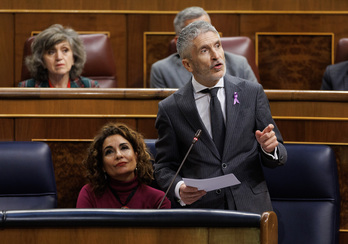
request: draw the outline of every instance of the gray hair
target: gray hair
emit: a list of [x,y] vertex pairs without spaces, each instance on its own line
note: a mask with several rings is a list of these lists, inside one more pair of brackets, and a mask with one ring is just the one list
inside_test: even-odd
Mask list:
[[48,72],[44,65],[43,56],[45,52],[63,41],[67,41],[70,45],[73,53],[74,63],[70,71],[70,79],[74,80],[82,73],[84,65],[86,61],[86,54],[83,43],[76,32],[70,28],[65,28],[59,24],[55,24],[39,33],[35,38],[31,46],[32,55],[26,57],[25,61],[26,65],[32,76],[35,80],[42,81],[48,81]]
[[189,7],[179,12],[176,16],[174,20],[174,28],[177,36],[180,34],[181,30],[185,27],[185,23],[187,20],[196,19],[204,15],[206,15],[210,21],[210,18],[208,14],[203,8],[199,7]]
[[208,33],[206,32],[211,32],[216,33],[220,38],[220,36],[217,30],[209,23],[205,21],[195,21],[190,24],[184,28],[181,32],[177,41],[177,50],[181,58],[182,59],[187,58],[191,59],[191,54],[190,50],[192,45],[193,45],[193,40],[201,34]]

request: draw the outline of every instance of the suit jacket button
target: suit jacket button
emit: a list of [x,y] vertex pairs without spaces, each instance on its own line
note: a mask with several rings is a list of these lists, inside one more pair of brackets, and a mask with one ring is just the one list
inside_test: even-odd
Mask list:
[[223,163],[222,166],[223,169],[227,168],[227,164],[225,163]]
[[216,192],[216,194],[221,194],[221,189],[217,189]]

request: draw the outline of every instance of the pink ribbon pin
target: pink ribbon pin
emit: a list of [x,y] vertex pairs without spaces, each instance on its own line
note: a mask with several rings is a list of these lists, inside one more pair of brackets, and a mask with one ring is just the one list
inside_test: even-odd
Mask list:
[[237,102],[239,104],[240,103],[238,99],[238,95],[237,92],[234,92],[234,106]]

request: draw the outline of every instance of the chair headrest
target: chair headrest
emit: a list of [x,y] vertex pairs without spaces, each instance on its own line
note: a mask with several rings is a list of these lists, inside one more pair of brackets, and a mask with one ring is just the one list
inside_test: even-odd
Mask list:
[[338,41],[336,49],[335,63],[343,62],[348,60],[348,38],[342,38]]
[[336,192],[338,184],[337,167],[336,158],[333,150],[330,146],[322,145],[292,144],[285,144],[288,156],[287,163],[283,166],[272,169],[264,168],[265,177],[269,188],[270,195],[274,198],[332,198],[340,193]]

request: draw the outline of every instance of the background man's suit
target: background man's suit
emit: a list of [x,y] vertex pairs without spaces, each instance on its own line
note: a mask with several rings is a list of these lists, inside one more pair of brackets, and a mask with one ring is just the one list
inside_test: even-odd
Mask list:
[[348,61],[344,61],[346,62],[341,62],[336,64],[327,66],[327,67],[322,80],[322,84],[321,89],[324,90],[339,90],[348,91]]
[[[191,78],[192,74],[185,69],[178,53],[176,53],[171,55],[164,59],[160,60],[153,64],[151,68],[150,81],[150,86],[153,88],[180,88],[184,86]],[[238,77],[255,82],[258,82],[256,77],[247,61],[245,57],[227,52],[225,52],[226,68],[226,74]]]
[[[273,168],[284,163],[287,157],[286,150],[282,143],[282,138],[271,116],[268,100],[260,84],[225,75],[224,79],[226,98],[226,135],[222,160],[217,149],[206,129],[198,113],[194,99],[192,82],[190,81],[182,88],[159,103],[159,109],[156,122],[159,138],[156,144],[157,153],[155,167],[155,177],[158,183],[163,189],[167,189],[191,143],[194,135],[198,128],[202,130],[201,136],[193,148],[174,183],[172,189],[183,177],[194,178],[209,178],[232,173],[241,181],[241,185],[222,189],[218,191],[209,192],[198,201],[188,207],[195,208],[202,208],[225,209],[224,194],[228,202],[228,208],[231,210],[233,203],[229,200],[234,199],[237,210],[259,213],[272,210],[268,189],[265,182],[259,158],[260,154],[263,164]],[[259,129],[261,131],[271,123],[275,125],[274,130],[279,142],[278,150],[279,160],[274,160],[262,153],[255,136],[255,130]],[[237,91],[239,103],[233,104],[233,93]],[[168,197],[175,203],[174,191],[170,189]]]

